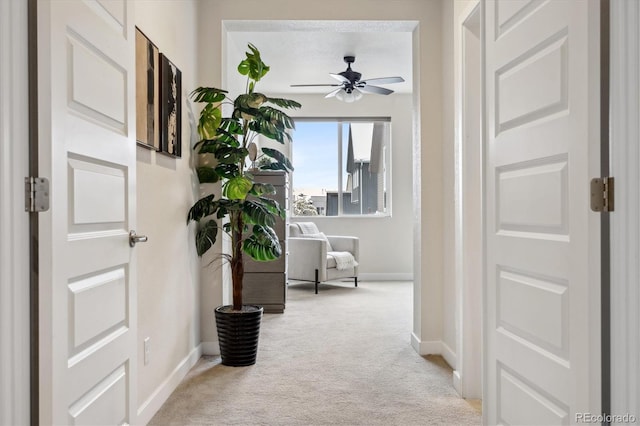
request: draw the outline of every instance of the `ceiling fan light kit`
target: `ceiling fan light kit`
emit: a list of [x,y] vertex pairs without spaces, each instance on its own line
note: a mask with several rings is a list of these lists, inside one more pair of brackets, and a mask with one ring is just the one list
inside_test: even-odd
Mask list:
[[360,90],[356,89],[350,90],[346,90],[340,89],[334,96],[339,100],[347,103],[351,103],[356,101],[362,98],[363,94]]
[[329,75],[335,79],[338,80],[339,84],[305,84],[291,85],[291,87],[310,87],[315,86],[338,87],[324,97],[329,98],[334,97],[341,101],[349,103],[355,102],[363,97],[363,92],[385,95],[389,95],[395,91],[374,85],[370,83],[383,84],[388,84],[404,82],[403,77],[387,77],[361,80],[361,73],[352,70],[351,64],[355,62],[355,56],[344,56],[344,60],[347,65],[347,69],[337,74],[330,73]]

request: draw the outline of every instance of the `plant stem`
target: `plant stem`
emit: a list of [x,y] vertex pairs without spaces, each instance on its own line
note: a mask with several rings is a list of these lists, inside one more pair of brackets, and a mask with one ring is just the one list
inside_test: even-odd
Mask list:
[[[248,138],[249,140],[249,124],[248,120],[244,120],[243,123],[242,138],[243,136],[242,148],[247,148],[249,143]],[[243,167],[243,164],[241,164],[241,171]]]
[[[232,274],[233,310],[242,310],[242,292],[244,271],[242,246],[243,240],[243,231],[244,225],[241,211],[231,213],[232,252],[231,263]],[[242,146],[246,148],[246,141],[248,133],[248,122],[244,119],[243,128],[243,139]],[[244,176],[244,158],[238,163],[239,175]]]
[[232,278],[233,306],[233,310],[242,310],[242,293],[244,269],[242,247],[242,233],[244,225],[242,218],[242,212],[234,212],[231,214],[232,242],[232,256],[231,260]]

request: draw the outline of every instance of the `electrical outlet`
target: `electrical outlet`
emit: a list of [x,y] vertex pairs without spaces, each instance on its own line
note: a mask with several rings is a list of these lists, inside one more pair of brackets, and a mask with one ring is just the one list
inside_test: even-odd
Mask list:
[[148,337],[144,339],[144,365],[146,365],[149,363],[150,353],[150,338]]

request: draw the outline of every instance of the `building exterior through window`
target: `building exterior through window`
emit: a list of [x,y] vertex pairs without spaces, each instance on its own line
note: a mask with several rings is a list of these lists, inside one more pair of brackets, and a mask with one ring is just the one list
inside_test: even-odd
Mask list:
[[390,120],[384,119],[298,120],[296,122],[296,130],[293,136],[292,158],[295,169],[292,179],[293,214],[297,216],[344,216],[363,215],[390,216]]

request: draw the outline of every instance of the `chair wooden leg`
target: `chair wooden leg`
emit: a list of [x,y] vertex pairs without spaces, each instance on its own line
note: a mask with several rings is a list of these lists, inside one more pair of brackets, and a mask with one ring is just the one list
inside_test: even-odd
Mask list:
[[358,278],[357,276],[353,278],[355,278],[355,286],[357,289],[358,285]]
[[319,273],[318,269],[315,269],[315,294],[318,294],[318,290],[319,280],[318,275],[319,277]]

